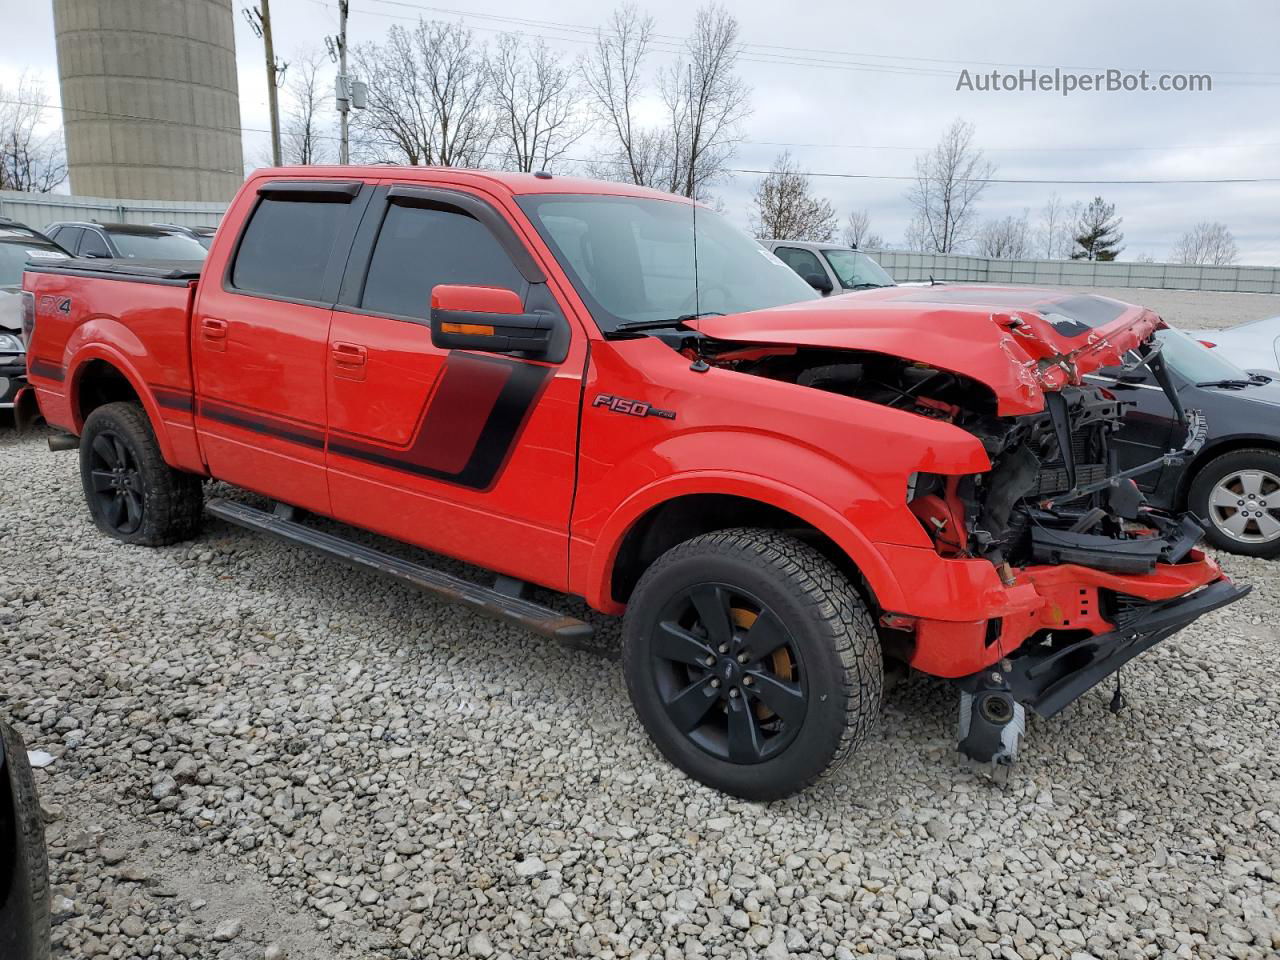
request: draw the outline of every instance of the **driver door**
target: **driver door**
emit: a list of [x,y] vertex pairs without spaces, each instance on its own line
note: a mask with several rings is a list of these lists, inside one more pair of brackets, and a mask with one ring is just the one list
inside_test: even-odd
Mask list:
[[378,188],[363,219],[330,326],[326,377],[328,430],[327,471],[334,516],[343,520],[500,573],[563,590],[567,582],[568,526],[574,486],[578,416],[586,354],[586,337],[570,323],[570,341],[564,361],[551,363],[502,354],[434,347],[429,323],[432,289],[448,283],[515,290],[528,310],[560,310],[537,265],[501,213],[478,195],[463,190],[386,184]]

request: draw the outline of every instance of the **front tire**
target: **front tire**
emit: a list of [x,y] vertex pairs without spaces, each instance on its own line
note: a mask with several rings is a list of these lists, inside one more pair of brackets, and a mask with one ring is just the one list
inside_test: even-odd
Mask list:
[[1269,449],[1253,448],[1233,451],[1213,459],[1198,471],[1188,491],[1188,508],[1206,521],[1206,539],[1215,547],[1240,554],[1267,558],[1280,556],[1280,453]]
[[153,546],[168,545],[197,535],[202,513],[202,488],[200,478],[174,469],[165,462],[147,415],[137,404],[117,401],[95,409],[86,420],[79,447],[82,482],[90,514],[99,530],[125,543]]
[[643,574],[628,604],[623,631],[623,663],[629,694],[642,723],[663,756],[690,776],[721,791],[750,800],[773,800],[798,792],[837,767],[863,742],[878,716],[883,684],[882,657],[873,622],[865,605],[845,576],[814,548],[782,532],[760,529],[731,529],[698,536],[667,551]]

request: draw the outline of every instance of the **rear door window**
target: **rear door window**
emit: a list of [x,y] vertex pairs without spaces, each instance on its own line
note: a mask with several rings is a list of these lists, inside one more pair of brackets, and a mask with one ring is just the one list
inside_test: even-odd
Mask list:
[[421,319],[429,318],[431,289],[440,284],[461,284],[507,288],[524,296],[526,282],[511,259],[487,227],[459,210],[389,204],[371,258],[359,307],[371,312]]
[[326,274],[335,239],[347,224],[352,209],[348,203],[263,196],[258,203],[241,238],[230,274],[231,285],[238,290],[284,299],[318,302],[325,300]]

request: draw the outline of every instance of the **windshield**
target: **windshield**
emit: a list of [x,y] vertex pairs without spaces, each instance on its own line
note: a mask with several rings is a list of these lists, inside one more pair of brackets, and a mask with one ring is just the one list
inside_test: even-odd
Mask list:
[[0,242],[0,287],[17,287],[21,285],[24,267],[28,259],[38,257],[58,259],[66,259],[66,254],[54,245],[39,241],[22,243]]
[[896,285],[892,277],[877,263],[866,255],[853,250],[835,249],[828,249],[821,251],[833,269],[843,288],[849,290],[891,286]]
[[697,209],[697,289],[695,293],[693,208],[687,204],[650,198],[564,195],[521,196],[519,202],[570,278],[604,332],[614,331],[619,324],[666,320],[697,312],[728,314],[755,310],[818,297],[817,293],[780,260],[712,211]]
[[1249,374],[1181,330],[1169,328],[1158,332],[1156,336],[1163,346],[1162,353],[1168,367],[1193,384],[1227,380],[1249,380]]
[[111,231],[109,235],[123,257],[142,259],[160,259],[201,260],[205,258],[207,251],[199,242],[187,235],[175,233],[139,233],[120,231]]

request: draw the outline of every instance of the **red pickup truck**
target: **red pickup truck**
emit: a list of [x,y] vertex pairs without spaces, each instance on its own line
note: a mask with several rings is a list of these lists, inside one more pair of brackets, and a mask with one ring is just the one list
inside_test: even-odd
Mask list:
[[[1243,595],[1198,548],[1198,522],[1152,509],[1107,449],[1123,405],[1081,376],[1137,350],[1160,376],[1154,313],[1106,298],[1043,290],[958,286],[895,288],[820,299],[800,277],[712,211],[648,189],[568,178],[426,168],[316,167],[255,172],[232,203],[203,264],[85,261],[31,266],[25,275],[30,379],[45,419],[76,437],[89,512],[104,533],[129,543],[159,545],[195,535],[203,512],[262,531],[563,639],[582,638],[590,625],[529,600],[528,585],[583,597],[594,610],[623,615],[624,677],[641,720],[662,754],[697,779],[744,798],[775,798],[803,788],[847,756],[866,736],[878,714],[885,674],[910,668],[953,680],[961,695],[960,750],[972,759],[1004,766],[1016,756],[1027,708],[1048,717],[1181,626]],[[389,555],[307,523],[314,513],[493,571],[492,584],[476,583]],[[208,477],[269,497],[272,510],[201,495]],[[1194,452],[1204,435],[1201,417],[1187,410],[1184,449],[1154,452],[1151,468]]]

